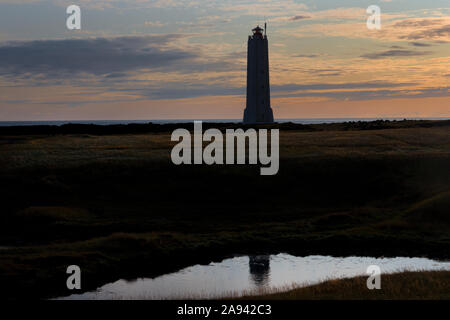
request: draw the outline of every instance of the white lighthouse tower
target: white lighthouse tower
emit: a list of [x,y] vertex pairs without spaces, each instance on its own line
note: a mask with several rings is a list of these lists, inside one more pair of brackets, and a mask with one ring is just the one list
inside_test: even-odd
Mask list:
[[261,123],[273,123],[274,121],[273,112],[271,108],[270,97],[269,66],[269,62],[268,41],[266,31],[263,35],[264,30],[258,26],[253,30],[253,35],[249,35],[248,44],[247,73],[247,91],[246,108],[244,111],[244,123],[250,124]]

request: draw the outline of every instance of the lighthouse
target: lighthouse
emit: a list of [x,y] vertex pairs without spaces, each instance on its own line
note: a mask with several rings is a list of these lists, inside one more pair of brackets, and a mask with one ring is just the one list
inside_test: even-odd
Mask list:
[[273,112],[271,108],[270,97],[269,66],[269,62],[268,41],[266,31],[267,26],[265,24],[265,29],[263,29],[258,26],[252,30],[253,34],[249,36],[248,41],[247,68],[247,90],[246,107],[244,111],[244,123],[248,124],[265,123],[273,123],[274,121]]

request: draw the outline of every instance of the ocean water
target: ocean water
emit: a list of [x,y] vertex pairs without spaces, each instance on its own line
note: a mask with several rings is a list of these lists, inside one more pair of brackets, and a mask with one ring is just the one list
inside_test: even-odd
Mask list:
[[[175,120],[170,120],[74,120],[66,121],[62,120],[58,121],[0,121],[0,126],[21,126],[44,125],[54,125],[58,126],[66,124],[90,124],[101,125],[134,124],[140,124],[153,123],[158,124],[181,123],[193,122],[195,120],[206,122],[221,123],[241,123],[243,119],[203,119]],[[361,121],[368,122],[378,120],[395,120],[400,121],[405,119],[410,120],[449,120],[448,116],[443,118],[303,118],[281,119],[276,119],[277,122],[282,123],[291,122],[299,124],[309,124],[332,123],[336,123],[354,121]]]

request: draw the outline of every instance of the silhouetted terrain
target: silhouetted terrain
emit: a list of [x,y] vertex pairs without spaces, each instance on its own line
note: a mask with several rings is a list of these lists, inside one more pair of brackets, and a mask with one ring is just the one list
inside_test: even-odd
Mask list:
[[[193,129],[193,122],[180,123],[158,124],[149,122],[148,124],[130,124],[124,125],[122,124],[112,125],[79,124],[49,125],[7,126],[0,127],[0,135],[17,135],[40,134],[47,134],[51,135],[60,134],[90,134],[103,135],[126,134],[153,133],[167,133],[179,128]],[[222,130],[230,128],[241,128],[245,129],[250,128],[278,128],[284,131],[290,130],[303,131],[364,130],[373,130],[403,128],[415,128],[446,127],[450,126],[450,120],[404,120],[400,121],[379,120],[368,122],[364,121],[320,124],[297,124],[292,122],[256,125],[250,125],[234,123],[220,123],[204,122],[203,127],[205,130],[209,128],[217,128]]]
[[[5,297],[49,297],[68,294],[66,287],[66,267],[74,263],[82,268],[82,289],[87,290],[116,279],[159,275],[191,264],[206,263],[236,254],[288,252],[294,254],[372,255],[376,256],[411,255],[448,258],[450,242],[450,121],[377,121],[319,125],[276,124],[268,127],[280,127],[280,170],[277,176],[260,176],[258,166],[243,165],[237,166],[175,166],[170,159],[172,129],[185,126],[192,129],[192,124],[178,125],[137,125],[115,126],[67,125],[59,127],[0,127],[0,191],[2,195],[2,208],[0,218],[0,283]],[[240,125],[203,123],[203,127],[232,128]]]
[[450,272],[446,271],[431,271],[429,272],[405,272],[394,274],[389,274],[383,275],[382,286],[382,290],[367,290],[366,283],[367,277],[360,277],[327,281],[319,284],[300,288],[282,288],[284,292],[274,292],[263,295],[254,295],[241,298],[241,299],[260,300],[349,300],[450,300]]

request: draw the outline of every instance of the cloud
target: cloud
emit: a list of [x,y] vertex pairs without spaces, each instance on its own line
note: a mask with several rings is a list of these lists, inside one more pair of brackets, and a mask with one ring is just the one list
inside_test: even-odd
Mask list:
[[341,83],[331,84],[327,83],[307,84],[303,85],[299,84],[293,84],[275,85],[271,86],[271,90],[275,92],[291,91],[306,90],[325,90],[348,89],[370,89],[389,88],[398,87],[413,86],[417,83],[406,82],[400,83],[381,81],[374,81],[372,82],[357,82]]
[[401,39],[414,40],[448,40],[450,37],[450,24],[442,26],[428,29],[410,33],[410,34],[400,37]]
[[[432,41],[436,43],[447,43],[450,39],[450,16],[444,15],[439,17],[419,18],[409,18],[411,14],[389,13],[383,12],[382,19],[382,29],[375,32],[372,30],[368,30],[365,23],[367,19],[365,11],[354,7],[354,9],[340,9],[311,12],[302,12],[301,15],[310,16],[308,23],[296,28],[286,28],[279,31],[282,35],[298,38],[325,36],[352,38],[371,39],[394,41],[412,41],[417,42],[428,41]],[[285,17],[281,22],[289,22],[289,18]]]
[[[370,81],[372,82],[354,82],[334,83],[293,84],[271,85],[271,91],[273,98],[292,98],[296,97],[307,98],[325,98],[335,100],[366,100],[396,98],[427,97],[444,97],[450,95],[449,87],[432,87],[416,88],[417,83],[407,82]],[[208,96],[228,96],[245,95],[245,87],[228,87],[218,84],[202,84],[185,86],[181,83],[169,83],[163,87],[152,87],[137,89],[124,89],[123,91],[134,96],[138,99],[147,99],[156,100],[194,98]]]
[[294,21],[306,19],[310,19],[310,17],[309,16],[301,15],[298,15],[294,16],[289,19],[290,21]]
[[179,39],[180,35],[173,34],[171,35],[160,35],[137,37],[99,38],[83,39],[51,40],[41,40],[21,42],[10,42],[0,46],[0,75],[17,77],[31,75],[43,75],[50,78],[61,78],[86,74],[101,76],[117,77],[133,70],[142,69],[160,70],[169,67],[175,67],[183,68],[183,64],[189,65],[188,62],[198,57],[198,53],[181,48],[170,46],[171,42]]
[[392,57],[405,57],[418,56],[422,56],[432,54],[432,52],[428,51],[417,51],[401,49],[397,49],[393,50],[389,50],[381,52],[376,53],[372,53],[361,55],[361,57],[369,59],[380,59]]
[[297,55],[293,55],[293,57],[304,58],[314,58],[322,56],[319,54],[299,54]]
[[[243,86],[233,87],[220,82],[215,84],[207,83],[189,83],[172,81],[163,84],[153,85],[149,83],[138,88],[134,84],[120,90],[112,89],[111,92],[118,92],[125,93],[137,99],[148,99],[155,100],[192,98],[210,96],[244,96],[246,88]],[[325,83],[303,84],[295,84],[271,85],[271,92],[276,96],[292,96],[339,97],[352,95],[347,91],[358,92],[357,90],[368,89],[372,92],[373,90],[399,88],[400,87],[408,87],[416,85],[416,83],[405,82],[403,83],[398,83],[382,81],[372,81],[374,82],[348,83],[339,83],[335,84]]]
[[224,85],[214,84],[209,84],[187,85],[183,83],[171,83],[164,87],[146,88],[136,90],[134,89],[126,89],[125,91],[133,93],[142,98],[155,100],[168,99],[172,100],[175,99],[179,99],[212,96],[226,96],[245,95],[245,87],[228,87]]
[[271,96],[279,98],[284,97],[284,98],[303,97],[314,97],[327,98],[337,100],[372,100],[396,98],[416,98],[439,97],[448,97],[450,93],[450,87],[438,87],[436,88],[408,89],[397,88],[393,89],[365,90],[343,90],[335,91],[331,90],[327,91],[310,91],[288,92],[275,93]]
[[422,27],[426,27],[431,26],[438,25],[443,21],[445,21],[442,19],[410,19],[406,20],[403,20],[395,23],[393,27],[398,27],[402,28],[407,27],[411,27],[415,28]]
[[433,45],[425,43],[417,42],[411,42],[410,45],[418,47],[429,47]]
[[401,40],[426,41],[447,41],[450,37],[450,17],[446,16],[441,17],[406,19],[396,22],[389,26],[387,32]]

